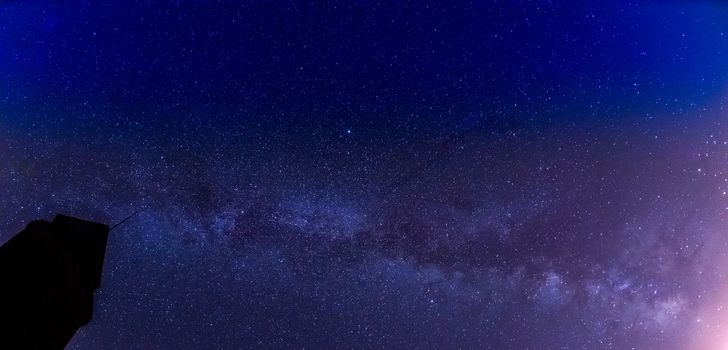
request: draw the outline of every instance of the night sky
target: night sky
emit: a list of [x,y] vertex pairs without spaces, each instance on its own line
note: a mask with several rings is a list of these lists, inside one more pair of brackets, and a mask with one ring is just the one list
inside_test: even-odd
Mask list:
[[0,1],[0,243],[31,222],[61,213],[112,224],[140,209],[145,210],[110,234],[101,290],[97,291],[94,320],[76,334],[69,349],[600,349],[727,350],[728,341],[728,3],[716,1],[318,1],[27,1]]

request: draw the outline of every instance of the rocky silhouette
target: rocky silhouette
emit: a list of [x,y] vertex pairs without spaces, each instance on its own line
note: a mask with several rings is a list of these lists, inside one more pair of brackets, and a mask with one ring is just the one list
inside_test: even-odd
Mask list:
[[101,277],[109,229],[107,225],[83,220],[58,214],[52,221],[39,220],[29,223],[26,228],[0,247],[0,349],[64,349],[79,327],[88,323],[92,317],[94,291],[100,287]]

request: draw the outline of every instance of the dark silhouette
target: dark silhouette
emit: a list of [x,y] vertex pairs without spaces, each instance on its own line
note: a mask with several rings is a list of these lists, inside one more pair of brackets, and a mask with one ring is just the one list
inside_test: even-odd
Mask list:
[[93,305],[93,293],[100,285],[103,264],[109,229],[107,225],[82,220],[58,214],[52,222],[41,220],[32,222],[21,232],[0,247],[0,349],[63,349],[79,328],[91,321]]

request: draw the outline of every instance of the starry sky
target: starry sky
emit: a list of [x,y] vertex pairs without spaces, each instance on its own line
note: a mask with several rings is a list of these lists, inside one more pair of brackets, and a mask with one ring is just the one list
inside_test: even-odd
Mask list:
[[4,242],[34,219],[51,219],[57,212],[113,224],[139,209],[145,210],[110,234],[102,287],[97,293],[94,320],[76,335],[68,349],[607,349],[728,350],[728,44],[728,4],[718,1],[327,1],[0,1],[0,242]]

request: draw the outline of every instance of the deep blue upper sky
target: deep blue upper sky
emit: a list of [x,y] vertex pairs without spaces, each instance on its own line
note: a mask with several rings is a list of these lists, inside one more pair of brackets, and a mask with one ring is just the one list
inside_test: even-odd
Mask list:
[[382,130],[411,129],[425,125],[438,129],[465,123],[469,114],[499,115],[502,119],[519,119],[530,124],[554,118],[563,121],[614,118],[642,118],[656,110],[673,112],[685,110],[722,91],[728,72],[725,66],[728,41],[724,5],[713,2],[626,2],[590,3],[523,1],[495,2],[387,2],[361,1],[318,3],[291,1],[240,2],[234,1],[115,2],[111,3],[81,2],[50,3],[33,1],[5,3],[2,10],[0,69],[3,79],[4,110],[28,109],[29,105],[37,113],[95,114],[106,118],[175,120],[212,117],[223,123],[234,123],[242,116],[257,121],[274,119],[280,125],[313,118],[327,129],[350,126],[378,133]]
[[71,349],[287,348],[418,349],[629,349],[722,350],[728,346],[728,274],[723,268],[728,260],[728,133],[725,110],[728,81],[728,4],[716,1],[434,1],[180,1],[7,1],[0,3],[0,233],[3,242],[29,221],[59,212],[110,223],[140,208],[147,209],[112,235],[93,322],[76,334]]

